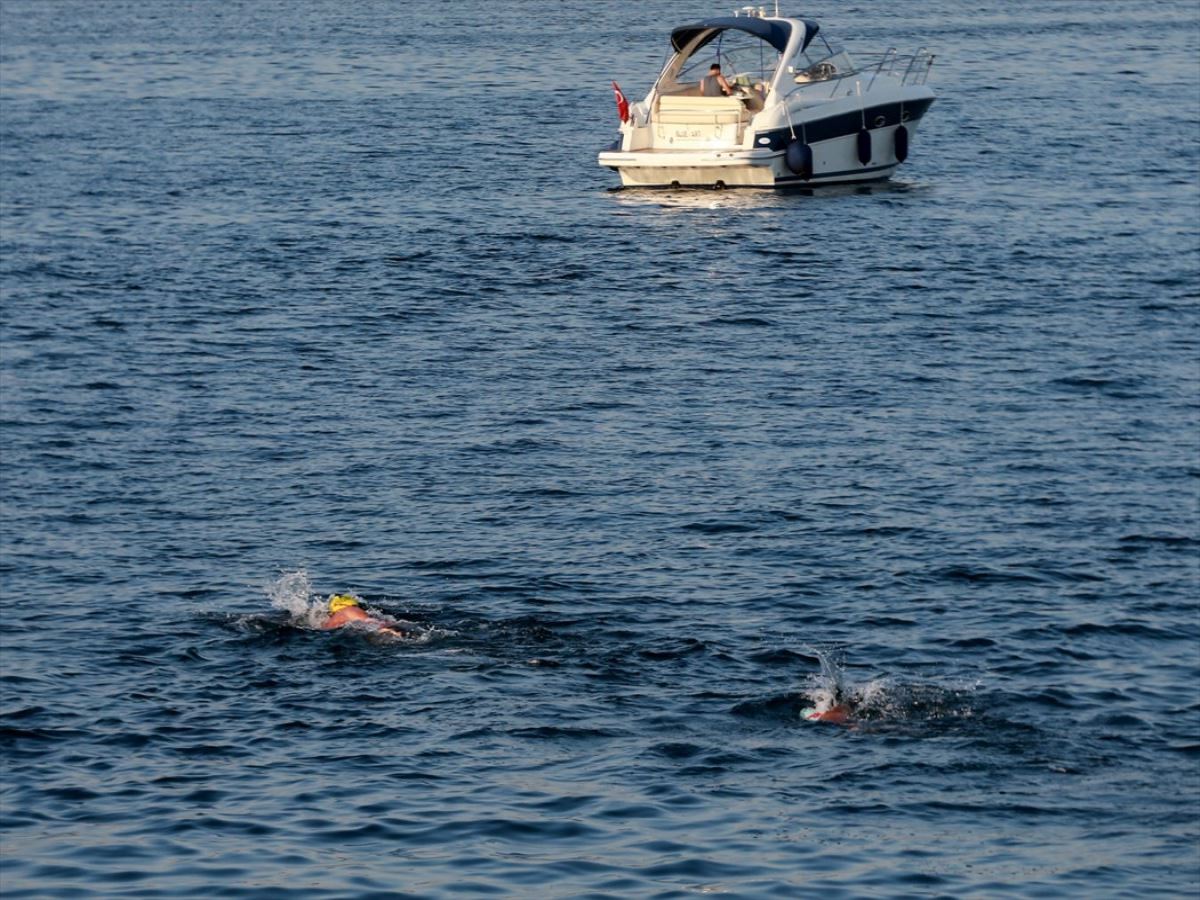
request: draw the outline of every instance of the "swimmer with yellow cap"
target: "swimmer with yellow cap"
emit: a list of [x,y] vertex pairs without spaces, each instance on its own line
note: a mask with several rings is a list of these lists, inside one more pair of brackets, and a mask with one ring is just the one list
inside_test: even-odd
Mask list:
[[329,616],[321,627],[326,630],[338,629],[354,622],[362,622],[376,625],[375,630],[399,637],[408,637],[406,633],[386,625],[379,619],[371,616],[363,610],[358,599],[352,595],[344,594],[335,594],[330,597],[328,603]]

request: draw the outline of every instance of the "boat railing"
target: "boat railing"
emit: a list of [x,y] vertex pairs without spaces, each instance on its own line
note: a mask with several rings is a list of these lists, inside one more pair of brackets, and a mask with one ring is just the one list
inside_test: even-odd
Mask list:
[[880,59],[868,84],[867,90],[870,90],[879,74],[887,67],[890,71],[894,67],[897,54],[897,49],[893,47],[887,50]]
[[838,92],[839,87],[852,78],[862,81],[869,73],[870,78],[864,89],[869,92],[879,75],[898,78],[903,85],[925,85],[935,58],[926,48],[921,48],[914,54],[900,55],[894,46],[881,54],[856,54],[861,60],[878,60],[856,66],[852,69],[839,70],[827,76],[807,81],[799,81],[784,97],[785,102],[800,92],[815,99],[827,96],[832,99]]
[[865,69],[874,71],[871,80],[867,87],[868,91],[880,74],[892,77],[898,77],[903,85],[926,85],[935,56],[923,47],[913,54],[901,55],[893,46],[882,54],[857,54],[860,58],[871,59],[878,56],[878,62],[873,65],[868,64]]
[[929,74],[935,59],[935,55],[929,52],[926,48],[922,47],[911,58],[902,79],[902,84],[916,84],[923,85],[927,82]]

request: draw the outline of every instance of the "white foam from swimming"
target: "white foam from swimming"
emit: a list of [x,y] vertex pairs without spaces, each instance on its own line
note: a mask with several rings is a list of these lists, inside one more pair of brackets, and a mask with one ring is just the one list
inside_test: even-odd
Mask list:
[[314,593],[306,570],[300,570],[284,574],[265,588],[272,607],[287,613],[295,624],[311,628],[318,628],[325,619],[326,612],[325,601]]
[[818,657],[821,668],[820,674],[808,677],[805,691],[812,703],[812,709],[819,714],[828,711],[844,699],[845,695],[841,664],[841,654],[836,648],[816,647],[808,647],[809,651]]

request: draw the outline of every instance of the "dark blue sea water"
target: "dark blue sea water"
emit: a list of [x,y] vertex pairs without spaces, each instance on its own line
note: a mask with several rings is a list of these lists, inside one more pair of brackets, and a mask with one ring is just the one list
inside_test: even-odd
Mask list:
[[[1,427],[0,884],[4,897],[905,897],[1194,897],[1200,888],[1200,15],[1192,1],[787,4],[861,51],[931,48],[938,99],[893,183],[812,193],[622,192],[594,156],[616,133],[610,79],[640,97],[658,70],[672,25],[729,10],[701,3],[471,2],[4,0],[0,8],[0,421]],[[311,628],[311,606],[344,589],[414,633],[408,640]],[[849,726],[805,723],[800,710],[828,696],[837,677],[857,709]]]

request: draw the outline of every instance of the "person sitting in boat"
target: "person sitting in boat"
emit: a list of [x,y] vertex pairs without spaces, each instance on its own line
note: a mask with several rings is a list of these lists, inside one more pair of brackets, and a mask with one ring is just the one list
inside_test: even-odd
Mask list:
[[369,614],[363,610],[358,599],[348,594],[331,595],[328,604],[329,616],[320,627],[325,630],[339,629],[357,621],[372,627],[373,631],[403,638],[408,636],[405,632],[389,626],[382,620]]
[[714,63],[710,66],[709,74],[702,79],[700,85],[701,95],[705,97],[718,97],[728,95],[733,92],[733,88],[721,73],[720,63]]

